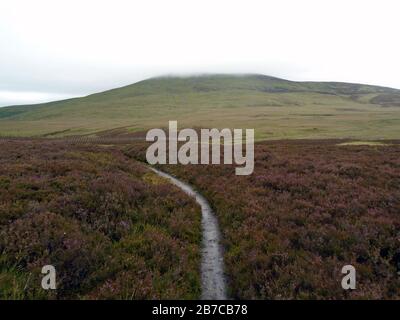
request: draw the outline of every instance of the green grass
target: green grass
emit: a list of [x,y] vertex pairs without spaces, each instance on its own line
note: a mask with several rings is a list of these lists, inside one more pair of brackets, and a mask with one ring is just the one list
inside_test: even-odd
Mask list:
[[338,144],[338,146],[387,146],[391,145],[391,144],[374,141],[353,141],[349,142],[346,142]]
[[[128,86],[84,97],[32,106],[14,106],[0,109],[0,136],[42,136],[55,137],[86,134],[94,134],[101,131],[119,128],[133,132],[168,126],[168,120],[178,120],[178,127],[255,128],[257,139],[329,138],[368,139],[370,140],[400,138],[400,108],[396,105],[400,90],[364,85],[322,82],[295,82],[259,75],[215,75],[183,78],[175,77],[167,77],[150,79]],[[390,93],[392,104],[377,98]],[[370,101],[384,101],[386,104],[378,104]]]

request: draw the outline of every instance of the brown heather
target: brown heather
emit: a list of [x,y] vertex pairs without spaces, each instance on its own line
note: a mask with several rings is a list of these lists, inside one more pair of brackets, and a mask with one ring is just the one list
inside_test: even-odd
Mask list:
[[[190,183],[203,193],[213,206],[219,219],[224,239],[226,271],[230,280],[231,297],[242,299],[349,299],[373,298],[400,299],[400,145],[395,142],[390,146],[337,146],[338,141],[277,141],[257,144],[255,151],[255,172],[249,176],[235,176],[234,166],[222,165],[161,165],[161,169],[169,172]],[[341,267],[350,263],[357,269],[357,290],[347,292],[341,288]],[[134,157],[143,159],[144,146],[128,150]]]
[[[93,146],[80,146],[58,142],[34,141],[8,141],[2,140],[0,147],[0,299],[68,299],[72,298],[103,299],[197,298],[200,294],[200,210],[193,200],[167,182],[153,177],[143,165],[125,156],[117,149]],[[55,265],[57,273],[57,291],[46,291],[41,288],[41,268],[47,264]]]
[[[0,298],[59,298],[105,299],[196,298],[200,293],[200,211],[193,201],[177,189],[149,172],[142,163],[147,145],[138,142],[128,147],[83,146],[57,142],[0,141]],[[396,141],[387,146],[337,145],[340,141],[279,141],[256,144],[255,172],[249,176],[235,176],[234,166],[222,165],[164,165],[159,167],[194,185],[210,201],[219,219],[225,250],[225,263],[231,297],[241,299],[400,299],[400,145]],[[57,270],[58,290],[52,293],[40,289],[40,269],[45,264],[54,264]],[[357,290],[347,292],[341,288],[341,268],[347,264],[355,265],[357,272]]]

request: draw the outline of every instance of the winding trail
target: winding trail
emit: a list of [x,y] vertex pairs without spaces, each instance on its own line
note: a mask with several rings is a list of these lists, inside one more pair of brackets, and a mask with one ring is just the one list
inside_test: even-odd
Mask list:
[[150,167],[151,170],[160,176],[168,179],[187,194],[194,198],[201,207],[202,215],[202,231],[203,235],[202,244],[201,280],[202,290],[202,299],[209,300],[220,300],[227,299],[226,286],[226,279],[224,274],[223,259],[223,251],[220,242],[220,232],[218,226],[218,222],[207,200],[190,186],[170,175],[154,168]]

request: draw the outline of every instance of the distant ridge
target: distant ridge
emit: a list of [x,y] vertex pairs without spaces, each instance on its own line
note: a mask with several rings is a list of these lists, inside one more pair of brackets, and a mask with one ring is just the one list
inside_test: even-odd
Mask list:
[[[308,107],[311,113],[313,106],[339,107],[345,110],[355,110],[368,111],[370,107],[400,107],[400,90],[378,86],[336,82],[297,82],[259,74],[204,74],[187,76],[167,75],[148,79],[132,84],[83,97],[33,105],[14,106],[0,108],[0,134],[58,136],[64,134],[85,134],[124,126],[136,131],[163,122],[167,119],[181,119],[187,124],[203,124],[207,119],[219,125],[225,124],[224,120],[230,113],[240,117],[242,112],[246,115],[244,108],[252,113],[254,108],[289,107]],[[240,118],[234,121],[240,123]]]

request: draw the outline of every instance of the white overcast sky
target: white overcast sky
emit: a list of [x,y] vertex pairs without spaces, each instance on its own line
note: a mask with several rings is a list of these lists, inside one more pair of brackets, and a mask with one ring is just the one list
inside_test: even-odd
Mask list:
[[400,1],[396,0],[247,0],[243,1],[227,0],[146,0],[138,1],[106,0],[0,0],[0,106],[21,103],[31,103],[87,94],[128,84],[153,76],[174,73],[182,74],[201,73],[260,73],[295,80],[327,80],[366,83],[400,88]]

